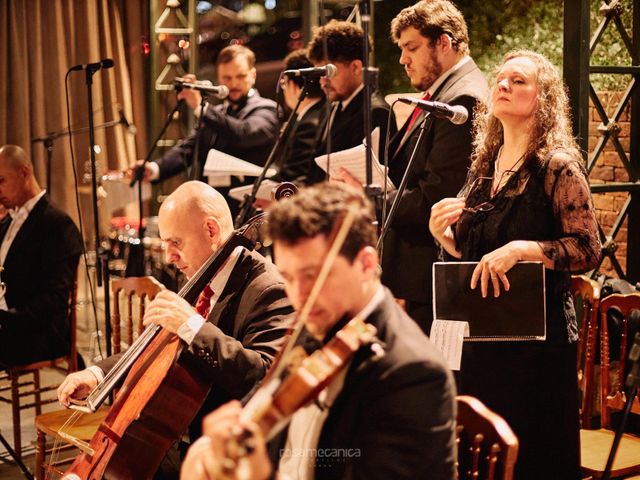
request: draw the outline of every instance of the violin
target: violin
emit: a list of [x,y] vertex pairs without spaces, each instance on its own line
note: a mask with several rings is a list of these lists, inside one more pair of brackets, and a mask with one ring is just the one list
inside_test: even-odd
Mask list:
[[[82,452],[63,476],[63,480],[134,479],[147,479],[152,478],[169,448],[185,432],[207,397],[211,387],[209,379],[197,368],[193,356],[183,353],[184,344],[179,337],[156,325],[149,325],[109,373],[102,384],[87,398],[83,405],[74,407],[90,411],[96,410],[114,386],[127,376],[105,419],[88,445],[81,446]],[[213,254],[180,291],[179,295],[193,305],[204,287],[215,276],[231,253],[240,246],[253,250],[263,217],[259,215],[234,233],[217,252]]]
[[[349,364],[354,355],[364,346],[373,344],[378,329],[357,317],[352,319],[342,328],[321,348],[307,355],[302,346],[295,346],[309,312],[312,308],[347,235],[353,219],[353,210],[349,209],[340,225],[339,229],[334,228],[330,236],[331,246],[308,298],[298,316],[296,326],[281,354],[276,358],[263,382],[244,406],[240,418],[240,424],[255,424],[260,430],[267,441],[271,439],[287,425],[294,413],[317,398]],[[248,470],[242,468],[242,463],[253,449],[251,432],[239,426],[228,444],[225,459],[215,466],[219,470],[213,473],[213,478],[237,477],[242,479]],[[372,348],[377,355],[382,351],[374,344]]]

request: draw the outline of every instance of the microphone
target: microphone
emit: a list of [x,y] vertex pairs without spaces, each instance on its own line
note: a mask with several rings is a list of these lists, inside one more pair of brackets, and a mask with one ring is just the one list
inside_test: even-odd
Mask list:
[[326,66],[320,67],[304,68],[300,69],[286,70],[282,73],[290,76],[297,77],[301,76],[310,78],[321,77],[333,78],[337,73],[337,67],[332,64],[327,64]]
[[187,88],[197,90],[203,93],[211,94],[220,99],[225,99],[229,94],[229,90],[227,86],[223,85],[215,86],[208,80],[200,80],[193,82],[187,82],[183,77],[177,77],[173,80],[174,88],[178,91]]
[[70,68],[69,71],[75,71],[86,70],[91,72],[95,72],[101,69],[106,69],[110,68],[114,66],[114,62],[111,58],[107,58],[93,63],[76,65]]
[[463,106],[459,105],[450,105],[445,103],[434,101],[430,101],[409,97],[400,97],[398,100],[403,103],[407,104],[411,104],[425,111],[429,112],[438,118],[446,118],[454,124],[457,125],[463,125],[468,119],[469,114],[467,109]]
[[137,133],[137,128],[133,125],[129,123],[121,106],[118,107],[119,119],[119,123],[123,125],[127,130],[129,134],[134,135]]

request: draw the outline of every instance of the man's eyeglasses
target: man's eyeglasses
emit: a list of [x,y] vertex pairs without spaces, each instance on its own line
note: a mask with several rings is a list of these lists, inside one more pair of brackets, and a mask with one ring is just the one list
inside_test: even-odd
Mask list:
[[[496,207],[489,201],[485,201],[475,206],[469,207],[463,207],[463,211],[471,213],[483,212],[487,212],[492,210]],[[468,191],[467,195],[473,191],[482,181],[487,181],[492,182],[494,178],[490,177],[477,177],[472,183]]]

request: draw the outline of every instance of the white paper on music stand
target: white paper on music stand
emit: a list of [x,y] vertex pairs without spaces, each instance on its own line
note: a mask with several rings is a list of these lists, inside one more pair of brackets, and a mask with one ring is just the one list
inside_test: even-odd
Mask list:
[[[280,183],[267,179],[261,183],[256,195],[256,199],[266,201],[272,201],[271,193],[275,187],[277,187]],[[239,201],[244,200],[245,196],[250,194],[253,188],[253,185],[245,185],[234,188],[229,191],[229,196]]]
[[463,342],[465,337],[469,336],[469,322],[459,321],[441,320],[435,319],[432,324],[429,337],[431,341],[443,355],[450,369],[460,371]]
[[[207,159],[205,163],[203,175],[210,177],[235,176],[241,177],[246,176],[252,176],[256,177],[260,175],[262,171],[262,167],[256,165],[215,149],[210,149],[207,155]],[[275,169],[271,168],[267,171],[267,176],[272,176],[277,173]]]
[[[328,155],[323,155],[315,158],[316,164],[331,176],[337,176],[340,167],[345,168],[362,184],[366,184],[366,151],[364,143],[343,151],[331,153],[330,160],[328,163]],[[372,183],[384,186],[385,176],[385,171],[384,166],[379,163],[375,153],[378,149],[379,143],[379,128],[377,127],[372,133],[372,155],[373,159],[372,166]],[[396,189],[391,180],[386,178],[390,189]],[[330,168],[329,172],[326,171]]]
[[[138,186],[131,188],[129,184],[130,180],[124,177],[123,172],[109,172],[101,177],[101,186],[104,193],[107,211],[111,213],[116,210],[124,208],[129,204],[134,202],[138,202]],[[147,182],[142,182],[142,197],[143,201],[151,199],[151,185]]]

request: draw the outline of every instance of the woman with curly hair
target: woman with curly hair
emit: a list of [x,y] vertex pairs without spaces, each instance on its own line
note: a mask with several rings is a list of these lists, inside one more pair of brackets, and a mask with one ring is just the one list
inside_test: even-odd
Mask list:
[[461,392],[476,396],[508,421],[521,442],[516,470],[516,479],[555,478],[566,480],[580,478],[578,404],[576,361],[577,324],[570,294],[570,274],[593,268],[599,260],[600,246],[592,198],[578,147],[572,135],[566,92],[556,69],[545,57],[527,49],[508,53],[499,68],[490,103],[476,118],[474,151],[468,179],[458,198],[447,198],[433,206],[429,226],[434,237],[449,255],[457,259],[479,262],[472,275],[471,288],[480,288],[483,296],[499,294],[509,289],[508,271],[519,261],[540,261],[545,265],[547,334],[546,340],[538,342],[465,343],[460,378]]

